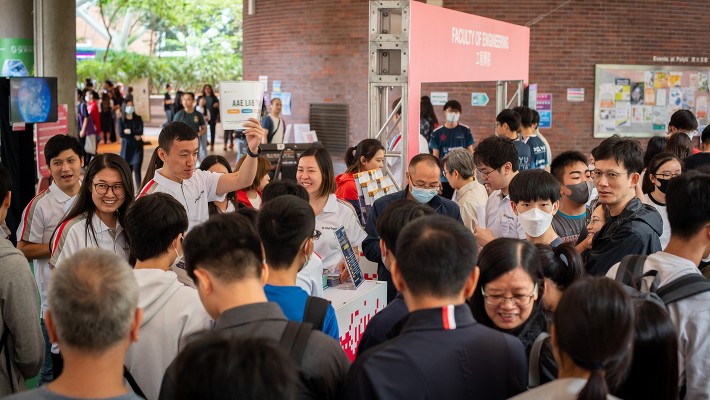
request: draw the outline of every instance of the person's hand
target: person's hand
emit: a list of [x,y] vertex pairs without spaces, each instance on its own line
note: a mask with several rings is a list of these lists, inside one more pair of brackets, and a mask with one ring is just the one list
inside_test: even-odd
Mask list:
[[594,234],[588,234],[588,236],[581,242],[584,247],[584,248],[588,250],[592,248],[592,243],[594,236]]
[[84,138],[86,135],[86,133],[84,129],[81,129],[79,133],[79,137]]
[[261,126],[259,121],[255,118],[251,118],[244,123],[244,134],[249,148],[252,153],[258,153],[259,149],[259,146],[262,142],[262,138],[266,136],[266,130]]
[[216,101],[214,102],[212,107],[215,109],[218,109],[219,107],[219,103],[220,102]]
[[474,231],[474,234],[476,238],[478,245],[482,247],[486,245],[491,241],[495,239],[490,229],[483,228],[479,226],[477,226]]
[[343,258],[338,264],[338,268],[340,272],[340,281],[343,282],[348,281],[346,280],[350,279],[350,274],[345,261]]
[[137,135],[136,137],[135,135],[135,140],[138,141],[142,141],[142,135]]

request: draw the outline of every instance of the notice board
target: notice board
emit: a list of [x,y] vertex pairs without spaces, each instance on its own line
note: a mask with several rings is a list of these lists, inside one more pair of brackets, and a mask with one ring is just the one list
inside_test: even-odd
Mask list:
[[670,117],[675,111],[683,109],[692,111],[697,117],[699,126],[708,126],[708,79],[710,68],[700,67],[621,65],[597,64],[596,68],[595,83],[594,138],[605,138],[617,134],[634,137],[647,137],[665,134]]

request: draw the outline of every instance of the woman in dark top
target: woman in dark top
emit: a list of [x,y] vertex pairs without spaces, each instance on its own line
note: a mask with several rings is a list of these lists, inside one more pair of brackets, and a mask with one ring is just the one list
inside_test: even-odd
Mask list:
[[101,137],[103,137],[104,144],[107,144],[110,138],[112,130],[113,120],[113,106],[111,98],[108,92],[104,91],[105,92],[101,95],[100,110],[100,127]]
[[[531,362],[528,386],[533,387],[556,379],[558,367],[554,359],[549,337],[545,339],[549,326],[549,316],[542,306],[542,299],[544,292],[544,276],[538,252],[534,244],[525,240],[506,238],[500,238],[492,241],[484,247],[479,256],[478,265],[480,269],[480,276],[470,304],[476,320],[491,328],[508,333],[518,338],[524,346],[528,360],[538,358],[538,363]],[[536,340],[541,347],[538,352],[532,351]],[[539,379],[534,379],[535,371]]]
[[121,150],[120,154],[127,162],[130,166],[133,172],[135,181],[135,185],[140,185],[141,181],[141,171],[143,160],[143,143],[142,139],[143,131],[143,122],[141,117],[135,113],[135,109],[133,101],[126,101],[123,115],[118,122],[119,133],[122,140]]
[[212,86],[209,84],[205,84],[203,88],[203,96],[206,100],[205,109],[209,114],[210,118],[207,120],[210,127],[210,150],[214,152],[214,146],[216,130],[216,124],[219,120],[219,99],[215,95]]

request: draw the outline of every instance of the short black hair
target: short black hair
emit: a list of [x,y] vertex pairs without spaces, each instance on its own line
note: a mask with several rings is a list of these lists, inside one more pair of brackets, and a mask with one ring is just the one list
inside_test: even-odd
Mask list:
[[553,159],[550,165],[550,173],[561,183],[564,177],[564,169],[567,167],[579,162],[583,163],[586,167],[589,163],[588,158],[582,153],[578,151],[570,150],[561,153]]
[[404,227],[410,222],[420,217],[437,214],[432,208],[425,204],[420,204],[412,200],[406,199],[400,199],[393,202],[386,207],[384,211],[377,219],[377,232],[379,236],[384,242],[387,247],[393,254],[396,258],[396,252],[397,238]]
[[255,227],[256,227],[259,211],[253,207],[247,206],[239,202],[239,207],[233,212],[242,216],[247,220]]
[[560,182],[548,172],[541,169],[522,170],[510,181],[509,188],[509,195],[512,202],[517,203],[523,201],[540,201],[549,200],[553,203],[561,199]]
[[142,261],[157,257],[167,251],[172,251],[169,247],[172,241],[187,230],[189,222],[184,206],[169,194],[161,193],[154,193],[140,197],[128,208],[125,218],[125,231],[130,240],[130,253],[136,259]]
[[454,100],[450,100],[445,103],[443,109],[445,112],[448,108],[454,111],[458,111],[460,114],[462,111],[462,107],[460,103],[458,101]]
[[178,355],[175,362],[175,399],[180,400],[197,399],[212,400],[243,399],[247,400],[278,399],[294,400],[299,390],[299,367],[287,353],[279,349],[275,341],[264,338],[239,338],[220,332],[213,331],[202,336],[191,342]]
[[264,187],[262,194],[262,203],[266,203],[278,197],[285,195],[293,195],[309,202],[309,196],[307,190],[302,186],[290,180],[279,180],[277,181],[272,181]]
[[514,142],[510,139],[494,135],[482,140],[477,146],[474,153],[474,160],[477,166],[485,165],[495,170],[500,169],[507,162],[511,163],[513,171],[518,171],[519,167],[519,162],[518,153]]
[[651,160],[655,155],[664,151],[668,143],[668,139],[667,136],[655,136],[650,138],[647,144],[643,159],[643,164],[644,168],[647,168],[651,161]]
[[56,157],[62,152],[66,150],[72,150],[79,157],[84,157],[84,151],[81,145],[77,139],[68,135],[55,135],[48,140],[45,145],[44,150],[45,161],[47,165],[51,165],[51,160]]
[[261,243],[255,228],[245,217],[234,213],[222,213],[213,215],[204,223],[196,226],[187,235],[183,243],[186,270],[189,276],[197,282],[194,270],[200,268],[207,270],[220,280],[230,283],[251,278],[260,278],[263,258]]
[[440,162],[438,158],[430,154],[426,153],[421,153],[423,154],[418,154],[413,157],[412,158],[409,163],[408,169],[413,169],[421,163],[425,163],[441,168]]
[[520,129],[521,123],[521,119],[520,115],[514,111],[509,109],[505,109],[499,113],[496,117],[496,121],[501,125],[506,123],[511,131],[516,132]]
[[4,201],[8,194],[12,189],[12,179],[10,174],[6,167],[2,164],[0,164],[0,204]]
[[165,88],[167,89],[171,87],[171,84],[170,83],[166,83]]
[[198,136],[194,129],[184,122],[175,121],[169,123],[164,127],[162,129],[159,135],[158,142],[159,147],[165,152],[169,152],[175,140],[180,141],[190,141],[198,139]]
[[668,124],[669,127],[672,126],[680,130],[688,132],[692,132],[698,128],[698,122],[694,114],[689,110],[678,110],[672,114]]
[[512,110],[520,116],[520,122],[522,126],[527,128],[532,127],[533,121],[533,115],[532,111],[529,107],[523,106],[518,106]]
[[641,173],[643,169],[643,151],[638,141],[630,138],[624,138],[616,134],[603,141],[593,152],[595,163],[600,160],[605,160],[612,159],[625,168],[629,173]]
[[533,116],[532,121],[533,125],[539,125],[540,120],[540,116],[536,109],[531,109],[532,114]]
[[710,125],[709,125],[705,127],[701,135],[701,140],[703,144],[710,144]]
[[710,175],[696,171],[690,171],[670,180],[666,196],[666,208],[671,229],[671,236],[675,235],[686,239],[690,239],[708,223],[710,222]]
[[472,232],[459,222],[446,216],[434,215],[422,217],[404,227],[397,240],[396,253],[397,267],[413,296],[430,295],[440,297],[449,297],[459,294],[472,272],[477,261],[477,244]]
[[191,97],[192,97],[193,101],[195,98],[195,94],[192,92],[183,92],[181,98],[182,100],[182,97],[187,95]]
[[314,236],[315,224],[315,215],[313,209],[307,201],[292,195],[284,195],[270,201],[260,209],[257,221],[257,227],[264,249],[267,263],[271,269],[286,269],[290,267],[306,240]]

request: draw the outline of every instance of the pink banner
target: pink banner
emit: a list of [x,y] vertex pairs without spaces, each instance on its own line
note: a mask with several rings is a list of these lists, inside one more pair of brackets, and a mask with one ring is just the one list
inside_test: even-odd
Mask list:
[[418,153],[418,144],[421,84],[429,82],[467,82],[528,80],[529,72],[529,52],[530,30],[526,27],[460,12],[412,0],[410,8],[409,100],[408,115],[408,153],[410,159]]
[[38,176],[40,177],[49,178],[51,174],[45,160],[44,153],[44,147],[48,140],[52,137],[59,134],[68,134],[68,107],[65,103],[58,106],[58,118],[57,122],[49,123],[40,123],[36,124],[37,139],[36,144],[37,152]]

